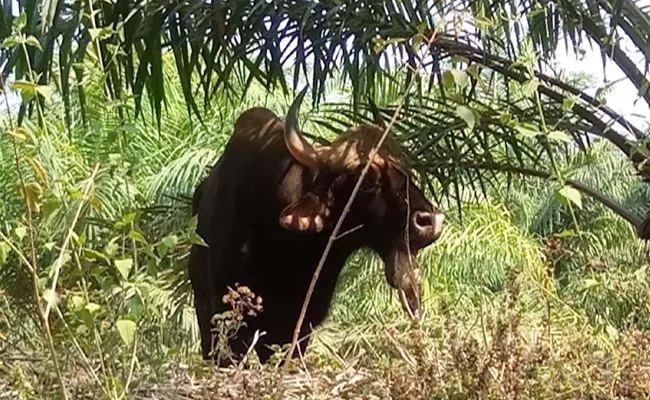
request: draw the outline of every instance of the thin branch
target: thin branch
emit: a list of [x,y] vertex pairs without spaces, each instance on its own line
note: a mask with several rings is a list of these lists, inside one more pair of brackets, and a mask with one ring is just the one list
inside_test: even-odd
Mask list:
[[[42,306],[41,297],[39,286],[38,268],[37,261],[33,219],[32,210],[27,195],[25,181],[20,166],[20,158],[18,148],[15,140],[13,140],[13,146],[15,166],[19,177],[20,187],[24,195],[25,204],[27,212],[28,228],[28,235],[30,246],[30,260],[31,268],[30,273],[35,306],[38,318],[47,341],[54,365],[62,396],[64,400],[68,400],[68,393],[60,366],[54,343],[53,337],[49,323]],[[9,107],[9,99],[6,90],[3,90],[10,131],[14,131],[14,126],[11,111]],[[0,87],[4,88],[5,84],[4,79],[0,78]]]
[[[92,173],[86,186],[81,200],[75,215],[69,228],[68,233],[61,247],[59,255],[56,261],[54,274],[51,286],[52,293],[55,293],[56,288],[62,265],[65,251],[74,232],[74,229],[81,214],[82,209],[92,186],[92,184],[99,170],[99,163],[97,163]],[[47,302],[45,313],[45,317],[48,318],[51,307],[51,302]]]
[[[299,336],[309,303],[317,281],[331,248],[337,237],[347,214],[362,184],[365,177],[372,165],[372,161],[386,139],[400,112],[404,103],[403,98],[395,110],[391,120],[385,129],[383,134],[378,142],[369,153],[367,162],[349,198],[347,203],[332,232],[316,269],[314,273],[309,287],[295,328],[291,345],[285,359],[284,369],[288,365],[288,361],[291,359],[296,348]],[[409,89],[405,91],[404,99],[408,95]]]
[[[616,200],[610,198],[594,189],[593,189],[578,181],[571,179],[565,179],[565,183],[596,200],[627,221],[637,229],[643,224],[644,220],[626,208]],[[436,168],[451,169],[468,169],[487,170],[503,172],[508,172],[512,174],[517,174],[541,178],[545,179],[556,180],[556,178],[551,172],[531,169],[527,168],[485,163],[478,163],[455,162],[452,164],[442,164],[436,165]]]

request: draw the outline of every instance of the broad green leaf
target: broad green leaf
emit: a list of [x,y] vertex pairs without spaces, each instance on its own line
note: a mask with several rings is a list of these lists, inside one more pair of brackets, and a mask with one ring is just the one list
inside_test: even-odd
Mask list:
[[455,84],[461,88],[462,89],[463,89],[469,85],[469,80],[467,72],[461,70],[455,69],[450,70],[450,71],[453,76]]
[[564,99],[561,107],[562,111],[566,112],[572,109],[575,103],[575,99],[567,97],[567,98]]
[[570,186],[565,186],[557,191],[559,198],[563,201],[567,203],[574,203],[578,208],[582,208],[581,193],[576,189]]
[[122,239],[121,238],[120,236],[115,236],[117,237],[112,238],[109,242],[105,247],[104,250],[104,254],[109,257],[113,257],[116,253],[119,248],[119,246],[118,241]]
[[33,182],[25,185],[23,193],[25,199],[28,206],[31,211],[36,213],[40,211],[40,202],[42,198],[43,192],[42,187],[37,182]]
[[589,289],[600,285],[600,282],[594,279],[589,278],[583,280],[583,285],[585,289]]
[[609,336],[611,340],[617,340],[619,333],[617,329],[613,326],[611,324],[607,324],[605,330]]
[[37,85],[35,89],[38,93],[42,95],[46,100],[50,100],[54,90],[48,86],[41,85]]
[[43,50],[40,43],[36,37],[30,35],[25,39],[24,43],[29,46],[34,47],[42,51],[44,51]]
[[178,237],[175,235],[168,235],[160,241],[157,246],[157,249],[160,256],[163,257],[167,254],[169,250],[175,247],[178,242]]
[[11,48],[17,45],[18,43],[17,39],[13,36],[9,36],[3,40],[1,47],[4,48]]
[[128,258],[126,259],[117,259],[114,261],[117,268],[120,274],[124,279],[128,279],[129,274],[133,266],[133,260],[132,258]]
[[6,243],[4,242],[0,242],[0,267],[4,266],[4,265],[7,261],[9,254],[11,250],[10,246]]
[[97,313],[101,310],[101,306],[95,303],[91,302],[87,303],[84,308],[89,312],[92,314],[96,314]]
[[442,80],[443,84],[446,88],[451,88],[455,85],[462,89],[468,86],[469,80],[467,72],[461,70],[455,69],[449,69],[444,72],[442,76]]
[[13,25],[16,31],[21,32],[25,27],[27,23],[27,14],[23,11],[14,21]]
[[116,322],[116,328],[121,338],[126,345],[129,346],[133,343],[137,327],[136,323],[129,319],[121,319]]
[[474,128],[476,122],[474,113],[471,108],[468,107],[468,106],[460,105],[456,107],[456,114],[460,116],[466,123],[470,129]]
[[567,229],[565,230],[564,230],[558,234],[552,236],[559,238],[565,238],[577,236],[575,230],[571,229]]
[[537,79],[533,78],[523,84],[522,89],[524,96],[528,97],[532,97],[535,93],[537,90],[540,83]]
[[572,138],[566,133],[562,131],[552,131],[548,133],[547,137],[549,141],[559,142],[563,142],[568,143],[572,141]]
[[162,244],[169,249],[175,247],[178,242],[178,237],[175,235],[169,235],[165,237],[161,240]]
[[191,244],[195,244],[198,245],[205,247],[209,247],[209,245],[204,241],[202,237],[195,232],[190,232],[189,235],[189,239],[188,239]]
[[535,127],[531,125],[516,125],[515,128],[521,136],[528,138],[534,138],[541,134],[541,132]]
[[18,226],[20,227],[15,228],[14,232],[19,239],[19,240],[23,240],[27,233],[27,231],[26,227],[22,226]]
[[70,196],[73,200],[82,200],[83,198],[83,191],[75,188],[67,188],[67,191]]
[[102,29],[103,28],[89,28],[88,31],[92,41],[93,41],[98,37],[100,36]]
[[69,302],[72,306],[73,311],[74,310],[79,310],[83,305],[85,301],[83,297],[79,295],[73,295],[72,297],[71,295]]
[[42,296],[43,298],[50,307],[55,307],[59,304],[59,299],[58,294],[54,291],[48,288],[44,290]]
[[33,97],[37,93],[38,93],[48,100],[51,98],[53,91],[49,86],[41,85],[31,82],[23,80],[18,80],[13,83],[13,87],[17,90],[21,91],[21,93],[29,98]]
[[35,90],[38,85],[32,82],[27,81],[23,80],[17,80],[13,82],[13,88],[17,90],[24,91],[35,91]]
[[442,82],[445,88],[452,88],[454,85],[454,79],[453,75],[449,69],[442,74]]
[[134,230],[133,230],[128,234],[129,238],[141,243],[146,244],[148,243],[144,236],[139,232]]

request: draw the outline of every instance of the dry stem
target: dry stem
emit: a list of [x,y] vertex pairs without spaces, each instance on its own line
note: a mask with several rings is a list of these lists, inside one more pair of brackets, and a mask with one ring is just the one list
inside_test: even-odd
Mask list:
[[[353,202],[368,171],[372,165],[372,161],[386,139],[400,112],[403,106],[403,100],[397,107],[389,123],[386,127],[380,139],[370,152],[365,166],[340,216],[334,229],[330,235],[328,242],[317,267],[314,273],[303,304],[299,318],[295,328],[291,345],[285,359],[284,369],[287,366],[292,357],[295,350],[300,332],[306,313],[307,309],[317,281],[324,264],[334,242],[337,238],[345,218],[350,209]],[[408,95],[409,89],[407,89],[404,96]],[[413,80],[409,86],[410,87],[415,80]]]

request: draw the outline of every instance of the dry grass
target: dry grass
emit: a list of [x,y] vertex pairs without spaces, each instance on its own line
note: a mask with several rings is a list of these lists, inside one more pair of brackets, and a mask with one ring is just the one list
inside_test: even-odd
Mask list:
[[[331,325],[319,332],[306,358],[292,363],[286,372],[271,365],[261,366],[253,359],[242,369],[213,368],[201,362],[169,361],[155,372],[143,364],[139,368],[128,398],[146,400],[197,399],[517,399],[650,399],[650,333],[632,330],[620,332],[615,340],[607,341],[583,324],[576,322],[548,327],[546,321],[533,318],[519,299],[519,288],[514,281],[500,306],[474,320],[463,320],[443,310],[418,327],[380,322],[348,329]],[[10,357],[8,351],[0,355],[0,399],[49,398],[56,394],[56,381],[48,362],[38,358]],[[101,398],[102,394],[80,366],[68,365],[66,378],[75,399]]]

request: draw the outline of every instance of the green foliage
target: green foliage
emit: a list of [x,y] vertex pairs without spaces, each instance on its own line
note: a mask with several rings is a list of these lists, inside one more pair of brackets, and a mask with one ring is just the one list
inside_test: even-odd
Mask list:
[[[78,370],[91,382],[90,392],[117,399],[133,387],[134,372],[141,379],[163,376],[169,362],[193,362],[197,356],[198,332],[187,276],[187,256],[190,244],[202,242],[195,232],[197,220],[189,216],[189,200],[198,182],[218,158],[239,113],[250,106],[265,105],[282,115],[289,101],[246,77],[218,83],[232,88],[205,99],[201,120],[188,112],[186,77],[174,73],[179,57],[155,53],[157,25],[148,37],[153,44],[138,55],[157,68],[142,72],[161,85],[150,90],[165,101],[165,109],[155,102],[135,105],[112,94],[100,66],[85,58],[73,67],[84,72],[78,83],[79,97],[57,96],[70,88],[51,94],[35,75],[12,86],[38,113],[17,123],[15,115],[4,115],[0,146],[0,334],[0,349],[39,354],[47,353],[48,339],[39,314],[42,307],[51,329],[53,354],[61,354],[61,369],[49,357],[44,368],[72,376]],[[436,88],[423,95],[414,90],[394,131],[427,192],[446,209],[449,222],[441,242],[419,254],[425,311],[429,322],[450,314],[469,326],[480,320],[498,320],[500,302],[512,295],[512,275],[518,276],[518,297],[527,327],[546,324],[548,336],[561,336],[579,326],[602,349],[611,348],[627,328],[649,330],[647,246],[637,241],[633,228],[607,207],[583,197],[569,181],[580,181],[639,215],[647,215],[650,195],[624,154],[604,140],[594,142],[584,129],[565,131],[562,122],[580,123],[569,101],[540,99],[541,84],[532,78],[519,83],[487,84],[494,77],[480,72],[475,63],[464,69],[458,65],[442,74],[447,91]],[[329,323],[316,336],[352,331],[360,339],[351,347],[376,352],[377,360],[393,359],[371,345],[377,333],[363,334],[373,323],[407,325],[394,293],[385,282],[378,258],[362,251],[350,260],[340,281]],[[313,140],[333,139],[350,122],[368,121],[368,116],[348,104],[357,95],[346,88],[346,79],[365,80],[360,74],[328,80],[325,93],[332,98],[329,105],[300,113]],[[383,115],[390,118],[408,74],[385,75],[375,89]],[[94,51],[106,51],[99,44],[117,37],[111,29],[96,27],[88,32]],[[37,47],[31,35],[14,34],[6,44],[13,52]],[[41,392],[51,396],[58,387],[49,373],[37,379]],[[229,329],[237,329],[236,312],[218,320]],[[13,384],[30,392],[17,369]],[[379,43],[382,47],[402,45],[400,40]],[[15,29],[22,31],[28,22],[18,19]],[[73,50],[63,48],[62,65]],[[468,57],[456,56],[453,63],[467,63]],[[537,177],[536,181],[521,179],[520,175]],[[426,334],[439,335],[439,326]],[[473,382],[470,372],[461,381]],[[249,72],[262,67],[244,66]]]

